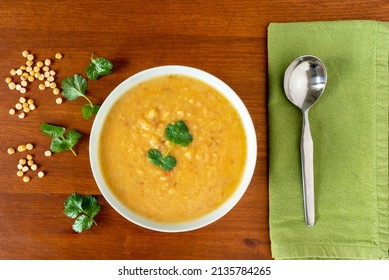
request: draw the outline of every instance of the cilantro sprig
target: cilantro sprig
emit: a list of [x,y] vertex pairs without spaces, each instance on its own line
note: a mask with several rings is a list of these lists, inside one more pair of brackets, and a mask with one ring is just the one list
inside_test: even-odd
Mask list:
[[87,77],[91,80],[96,80],[101,76],[108,75],[112,73],[112,71],[113,65],[111,61],[102,57],[94,58],[94,54],[92,52],[91,57],[91,62],[85,70]]
[[74,129],[70,130],[65,134],[67,128],[59,126],[46,123],[42,123],[40,126],[40,129],[45,135],[53,137],[52,142],[51,140],[50,150],[57,153],[69,150],[76,156],[77,155],[73,148],[78,142],[82,135],[81,133]]
[[87,104],[83,105],[82,110],[82,114],[85,119],[89,119],[92,115],[96,115],[100,107],[99,105],[94,105],[91,101],[86,95],[87,85],[87,81],[81,74],[76,74],[72,77],[67,77],[61,82],[62,88],[62,93],[65,98],[71,101],[73,101],[81,97],[85,98],[88,102]]
[[175,144],[180,145],[184,147],[188,146],[193,140],[193,138],[189,131],[187,126],[184,121],[180,120],[175,122],[168,125],[165,131],[165,135],[166,139],[170,141],[171,144],[167,152],[163,155],[159,150],[155,149],[150,149],[148,152],[148,157],[151,163],[162,168],[163,170],[168,171],[172,170],[176,165],[176,159],[168,154],[170,153]]
[[75,220],[72,227],[74,231],[80,233],[84,230],[89,230],[93,223],[97,226],[97,224],[94,218],[100,211],[101,207],[98,203],[96,198],[91,195],[86,195],[82,196],[76,193],[72,193],[67,199],[64,204],[64,214],[70,218],[76,219]]
[[[82,114],[85,119],[90,119],[92,116],[97,114],[100,108],[100,105],[96,105],[92,103],[90,99],[86,96],[87,86],[87,81],[81,74],[76,74],[72,77],[67,77],[61,82],[62,88],[62,93],[64,97],[68,100],[72,101],[82,97],[86,99],[88,103],[83,105],[82,110]],[[97,80],[99,76],[108,75],[112,73],[113,65],[111,61],[107,59],[102,57],[94,58],[94,54],[92,53],[90,58],[91,62],[85,70],[87,77],[91,80]]]

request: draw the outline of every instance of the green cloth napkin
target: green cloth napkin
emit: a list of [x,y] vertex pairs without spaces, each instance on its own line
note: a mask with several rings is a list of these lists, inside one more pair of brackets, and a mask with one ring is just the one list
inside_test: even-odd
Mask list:
[[[272,255],[276,259],[388,259],[389,228],[388,149],[388,120],[389,86],[388,63],[389,41],[389,23],[370,21],[334,21],[332,22],[272,23],[268,28],[268,71],[269,85],[268,108],[269,140],[269,193],[270,231]],[[303,206],[302,179],[300,156],[300,139],[302,123],[302,117],[298,108],[288,101],[283,90],[283,79],[285,70],[294,59],[305,54],[315,55],[320,58],[326,66],[328,74],[328,83],[322,96],[309,112],[310,125],[314,144],[314,164],[316,224],[312,227],[305,226]]]

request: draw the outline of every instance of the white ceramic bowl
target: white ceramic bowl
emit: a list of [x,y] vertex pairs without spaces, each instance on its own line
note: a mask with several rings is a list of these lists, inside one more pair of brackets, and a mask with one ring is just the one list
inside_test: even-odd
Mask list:
[[[105,198],[115,210],[127,219],[140,226],[157,231],[168,232],[182,232],[197,229],[205,226],[219,219],[233,208],[238,202],[245,192],[250,182],[254,172],[257,154],[257,144],[254,126],[246,107],[236,93],[225,83],[211,74],[195,68],[183,66],[161,66],[142,71],[128,78],[114,89],[103,103],[94,121],[90,137],[90,162],[93,174],[99,188]],[[132,211],[125,206],[121,202],[108,187],[101,173],[99,162],[98,147],[101,129],[107,115],[112,107],[119,98],[131,88],[146,80],[156,77],[169,74],[179,74],[195,78],[204,82],[212,86],[225,96],[233,105],[239,113],[245,128],[247,143],[247,160],[242,180],[233,195],[219,207],[205,216],[187,222],[173,223],[167,223],[157,222],[144,217]]]

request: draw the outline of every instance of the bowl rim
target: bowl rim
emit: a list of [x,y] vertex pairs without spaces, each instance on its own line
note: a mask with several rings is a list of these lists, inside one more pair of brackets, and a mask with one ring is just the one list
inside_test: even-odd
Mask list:
[[[101,193],[110,205],[121,215],[128,220],[144,228],[156,231],[165,232],[183,232],[198,229],[206,226],[214,222],[222,217],[230,211],[239,201],[247,189],[253,176],[256,164],[257,154],[257,140],[254,125],[251,117],[245,105],[238,95],[225,83],[214,75],[199,69],[193,67],[177,65],[165,65],[146,69],[135,74],[126,79],[113,89],[101,106],[98,113],[95,118],[92,126],[89,141],[89,158],[93,176]],[[246,163],[240,184],[230,198],[213,211],[193,220],[175,223],[159,222],[144,217],[130,210],[111,192],[102,175],[100,168],[98,150],[98,144],[102,127],[106,117],[112,107],[120,97],[121,97],[130,89],[142,82],[156,77],[173,74],[182,75],[192,77],[204,82],[213,87],[226,97],[239,113],[246,133],[247,149],[247,156]]]

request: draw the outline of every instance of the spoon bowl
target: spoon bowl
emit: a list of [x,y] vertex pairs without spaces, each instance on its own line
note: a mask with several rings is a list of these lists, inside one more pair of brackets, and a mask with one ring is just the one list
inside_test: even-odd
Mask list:
[[310,55],[305,55],[294,60],[285,71],[284,80],[284,90],[287,97],[292,103],[300,109],[303,115],[303,123],[300,147],[301,153],[304,205],[305,221],[308,226],[313,226],[315,222],[314,184],[313,151],[313,142],[310,130],[308,115],[309,110],[318,100],[324,91],[327,80],[327,72],[323,62],[317,57]]
[[284,89],[287,97],[291,102],[302,110],[307,110],[314,105],[323,93],[327,80],[327,76],[326,69],[323,62],[317,57],[310,55],[302,56],[296,59],[290,64],[285,73],[284,80]]

